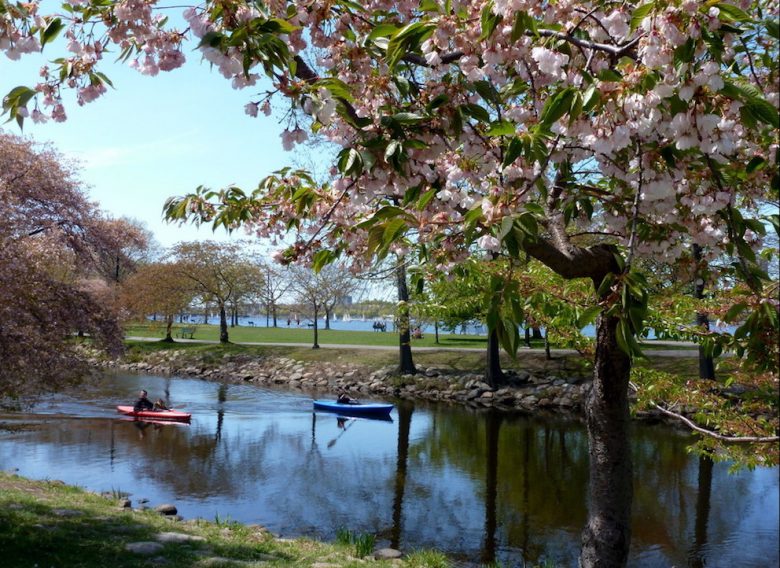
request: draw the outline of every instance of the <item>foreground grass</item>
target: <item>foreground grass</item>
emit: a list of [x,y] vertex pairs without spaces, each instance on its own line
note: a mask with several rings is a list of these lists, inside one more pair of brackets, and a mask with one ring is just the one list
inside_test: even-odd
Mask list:
[[[228,521],[209,522],[201,520],[175,522],[152,511],[136,511],[120,508],[114,498],[101,496],[54,481],[34,481],[0,471],[0,548],[3,566],[61,566],[95,568],[116,568],[166,565],[172,567],[291,566],[306,567],[321,562],[342,566],[393,566],[390,561],[378,561],[369,556],[359,559],[352,544],[328,544],[308,539],[278,539],[260,527],[243,525]],[[201,541],[168,543],[156,554],[144,556],[127,551],[125,547],[128,543],[154,541],[157,535],[166,532],[181,533],[205,539]],[[446,568],[452,565],[442,554],[427,552],[409,555],[403,563],[417,567],[438,566]]]

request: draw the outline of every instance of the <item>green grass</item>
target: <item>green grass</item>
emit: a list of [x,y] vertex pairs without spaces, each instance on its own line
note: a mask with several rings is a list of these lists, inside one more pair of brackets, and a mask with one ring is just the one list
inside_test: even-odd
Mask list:
[[[313,344],[313,328],[290,328],[282,327],[274,328],[239,326],[228,329],[230,341],[238,343],[296,343]],[[372,346],[397,346],[399,342],[398,333],[384,332],[332,330],[318,329],[318,340],[319,344],[334,344],[339,345],[354,344]],[[476,335],[440,334],[438,345],[433,334],[425,334],[423,338],[412,340],[412,347],[458,347],[486,349],[486,337]],[[126,326],[126,335],[130,336],[163,338],[165,329],[161,324],[151,323],[147,324],[135,324]],[[199,324],[192,339],[212,341],[219,341],[219,326]],[[193,327],[190,325],[175,324],[172,336],[177,339],[178,330],[182,327]],[[544,346],[540,341],[539,346]]]

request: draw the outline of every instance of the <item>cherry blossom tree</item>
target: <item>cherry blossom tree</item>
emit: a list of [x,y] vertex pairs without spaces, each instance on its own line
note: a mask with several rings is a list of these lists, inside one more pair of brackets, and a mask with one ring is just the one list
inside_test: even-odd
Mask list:
[[114,312],[105,300],[105,282],[95,278],[97,246],[108,238],[111,223],[85,197],[74,169],[55,151],[22,138],[0,132],[0,360],[0,396],[14,396],[57,388],[66,381],[78,380],[86,369],[71,338],[75,332],[88,333],[112,353],[120,352],[122,334]]
[[[37,85],[15,89],[4,98],[4,110],[15,120],[65,120],[65,89],[74,89],[80,105],[103,95],[110,80],[99,70],[105,51],[117,47],[120,58],[150,75],[182,65],[185,34],[196,36],[200,53],[238,88],[248,89],[247,114],[269,113],[273,100],[281,99],[292,108],[282,142],[287,149],[306,140],[311,129],[341,148],[330,184],[318,184],[304,172],[283,170],[263,180],[252,194],[232,186],[215,192],[204,188],[166,205],[170,218],[193,218],[231,229],[243,224],[264,238],[298,231],[298,240],[282,256],[319,267],[343,255],[360,271],[377,257],[412,254],[445,272],[469,256],[474,248],[536,258],[563,278],[591,280],[599,308],[593,382],[586,408],[591,453],[590,508],[580,559],[582,566],[624,566],[630,541],[631,472],[628,401],[629,375],[647,310],[647,282],[634,265],[642,256],[673,264],[692,243],[701,247],[703,261],[728,254],[733,278],[745,283],[746,299],[734,308],[745,320],[741,333],[723,339],[740,353],[757,354],[756,346],[777,332],[777,302],[754,255],[764,232],[758,205],[778,192],[778,2],[770,0],[728,2],[652,1],[637,5],[599,1],[532,2],[525,0],[332,1],[210,2],[185,9],[185,32],[157,13],[154,0],[68,2],[61,13],[39,13],[39,3],[1,4],[0,47],[11,59],[46,46],[63,31],[69,53],[43,69]],[[499,317],[493,319],[498,336],[512,333]],[[263,74],[271,86],[259,90]]]

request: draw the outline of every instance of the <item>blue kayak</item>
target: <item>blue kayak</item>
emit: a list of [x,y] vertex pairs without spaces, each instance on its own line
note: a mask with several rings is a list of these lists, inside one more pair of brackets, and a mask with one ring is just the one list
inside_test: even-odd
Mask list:
[[389,414],[395,406],[389,403],[369,403],[347,404],[340,403],[328,400],[314,400],[313,403],[315,409],[339,413],[344,415],[363,416],[384,416]]

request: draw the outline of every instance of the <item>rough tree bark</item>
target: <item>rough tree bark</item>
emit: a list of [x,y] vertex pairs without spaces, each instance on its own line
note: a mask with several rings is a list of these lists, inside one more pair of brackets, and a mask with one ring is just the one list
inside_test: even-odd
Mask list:
[[631,365],[630,357],[620,350],[616,336],[618,318],[606,316],[602,313],[597,324],[596,351],[592,386],[586,402],[586,414],[589,444],[589,519],[582,536],[580,564],[583,568],[623,568],[626,564],[631,536],[630,523],[633,475],[629,433],[630,417],[628,399],[628,388]]
[[318,343],[318,325],[319,305],[315,302],[313,305],[314,312],[313,323],[313,342],[312,349],[319,349],[320,347]]
[[224,344],[229,343],[228,326],[227,321],[226,308],[224,303],[220,302],[219,305],[220,327],[220,333],[219,337],[220,343]]

